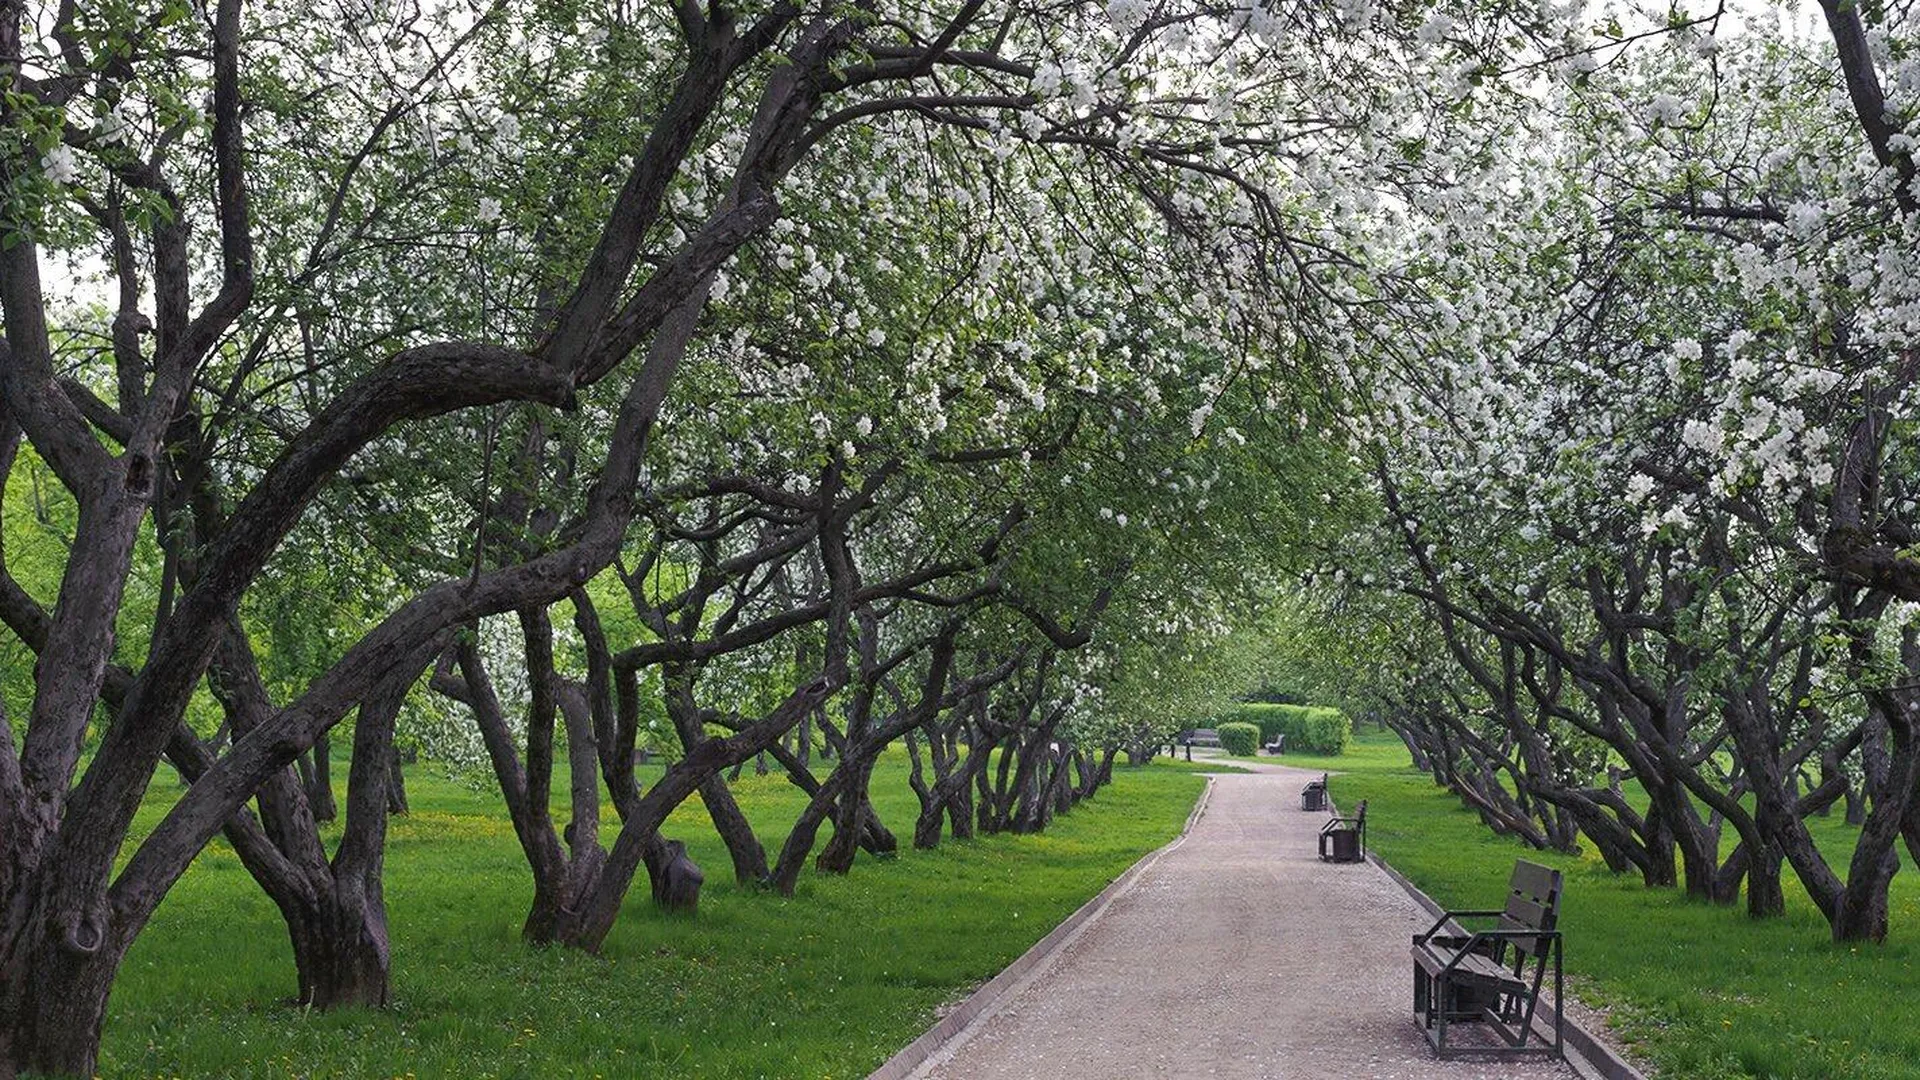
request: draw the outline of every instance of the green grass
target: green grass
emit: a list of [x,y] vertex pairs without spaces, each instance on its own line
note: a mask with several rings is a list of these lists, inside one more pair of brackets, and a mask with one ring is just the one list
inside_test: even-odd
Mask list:
[[[1581,998],[1610,1010],[1613,1029],[1664,1076],[1694,1080],[1765,1078],[1873,1080],[1920,1077],[1920,876],[1909,870],[1894,879],[1891,935],[1884,947],[1832,945],[1824,922],[1788,871],[1785,880],[1789,910],[1784,918],[1754,922],[1738,909],[1689,900],[1677,889],[1648,890],[1635,875],[1614,877],[1594,853],[1576,858],[1536,852],[1490,834],[1473,813],[1410,767],[1404,747],[1391,735],[1368,731],[1337,764],[1330,789],[1344,811],[1360,798],[1369,800],[1369,843],[1443,906],[1454,908],[1495,906],[1516,856],[1559,867],[1567,875],[1562,917],[1568,969]],[[1838,813],[1815,824],[1831,858],[1843,858],[1852,840]]]
[[[1191,770],[1168,763],[1116,771],[1116,782],[1038,836],[1000,836],[877,860],[862,856],[849,877],[806,874],[793,900],[734,886],[726,855],[697,802],[674,814],[666,834],[685,839],[708,878],[697,918],[668,916],[651,908],[643,875],[601,957],[526,947],[517,936],[531,893],[529,876],[498,799],[415,770],[409,780],[414,813],[394,823],[388,860],[395,1005],[390,1010],[314,1014],[292,1008],[293,970],[282,922],[228,849],[217,841],[180,882],[131,953],[112,1000],[100,1066],[102,1076],[286,1076],[629,1077],[664,1071],[691,1077],[861,1077],[928,1026],[936,1008],[996,973],[1135,860],[1176,835],[1204,783]],[[776,849],[803,800],[784,778],[748,773],[734,789],[770,849]],[[907,840],[918,803],[906,786],[903,754],[890,754],[875,776],[875,800],[883,819]],[[178,789],[158,783],[142,822],[151,823]]]

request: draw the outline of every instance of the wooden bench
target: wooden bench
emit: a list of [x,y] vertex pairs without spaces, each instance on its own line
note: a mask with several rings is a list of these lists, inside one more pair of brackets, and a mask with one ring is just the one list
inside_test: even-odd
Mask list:
[[1327,809],[1327,790],[1328,776],[1324,773],[1317,781],[1310,781],[1303,789],[1301,797],[1301,806],[1304,811],[1323,811]]
[[1345,863],[1364,861],[1367,801],[1361,800],[1357,805],[1355,814],[1350,817],[1335,816],[1325,823],[1319,835],[1319,856],[1322,861]]
[[[1427,932],[1412,938],[1414,1010],[1431,1045],[1440,1058],[1459,1053],[1563,1056],[1562,939],[1556,927],[1562,888],[1561,872],[1523,860],[1516,862],[1503,910],[1446,912]],[[1449,1045],[1449,1027],[1461,1023],[1484,1023],[1505,1045]],[[1533,1027],[1549,965],[1553,976],[1551,1044]],[[1491,929],[1467,930],[1457,920],[1494,920]]]
[[1216,729],[1194,729],[1186,733],[1183,741],[1190,746],[1220,747],[1221,743]]
[[1271,741],[1263,744],[1262,750],[1271,755],[1279,755],[1283,753],[1284,741],[1284,733],[1275,733]]

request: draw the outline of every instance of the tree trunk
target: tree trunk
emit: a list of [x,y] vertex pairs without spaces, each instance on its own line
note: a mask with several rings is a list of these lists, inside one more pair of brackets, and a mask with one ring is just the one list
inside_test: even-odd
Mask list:
[[984,744],[990,742],[984,736],[976,735],[965,757],[954,762],[955,751],[951,746],[946,752],[951,771],[936,781],[915,825],[914,847],[929,850],[940,842],[943,818],[948,821],[954,840],[969,839],[974,835],[973,787],[989,755]]
[[844,759],[841,763],[815,791],[790,832],[775,863],[771,879],[774,889],[783,896],[792,896],[807,854],[811,851],[821,825],[825,823],[830,815],[837,813],[841,793],[847,784],[852,769]]
[[337,805],[333,795],[330,777],[330,739],[324,735],[316,739],[310,754],[301,759],[301,769],[307,792],[307,798],[313,818],[316,822],[331,822],[337,815]]
[[[699,788],[701,799],[716,830],[728,848],[737,881],[744,885],[764,884],[770,878],[765,850],[731,792],[727,776],[717,773],[704,781]],[[685,751],[690,754],[710,738],[693,692],[699,669],[690,665],[668,664],[663,671],[665,707]],[[764,772],[765,751],[755,756]],[[734,779],[740,777],[742,762],[731,771]]]
[[1767,845],[1750,856],[1746,874],[1749,917],[1758,918],[1778,917],[1785,914],[1785,901],[1782,883],[1783,855],[1776,846]]
[[915,821],[912,840],[913,847],[920,850],[930,850],[937,847],[943,834],[943,824],[948,808],[945,802],[930,798],[924,804]]
[[994,768],[991,782],[987,782],[987,772],[983,769],[979,813],[979,831],[989,835],[1004,831],[1009,826],[1013,802],[1019,792],[1010,783],[1016,760],[1021,757],[1021,740],[1011,735],[1001,742],[997,764]]
[[913,844],[916,849],[926,850],[937,846],[940,836],[940,826],[944,808],[936,794],[937,789],[951,773],[951,765],[943,772],[940,754],[939,736],[933,733],[929,740],[929,749],[935,761],[936,777],[930,785],[926,779],[918,732],[910,730],[905,737],[910,763],[909,784],[920,803],[920,810],[916,817],[913,833]]
[[782,896],[791,897],[794,893],[805,855],[809,851],[821,825],[830,811],[833,800],[823,793],[815,796],[804,810],[789,835],[774,866],[771,879],[772,888]]
[[885,825],[871,799],[870,791],[863,791],[860,827],[857,834],[859,847],[876,856],[887,857],[897,853],[899,845],[898,839]]
[[1885,940],[1889,920],[1888,897],[1891,881],[1900,869],[1900,861],[1896,852],[1897,824],[1891,828],[1869,815],[1869,829],[1864,830],[1833,918],[1832,935],[1836,942],[1868,941],[1877,943]]
[[704,782],[700,789],[701,797],[715,828],[728,848],[737,882],[743,885],[764,885],[770,876],[765,850],[722,776],[716,774]]
[[523,938],[533,944],[557,943],[567,932],[575,875],[552,825],[546,783],[553,723],[559,708],[558,696],[546,680],[552,669],[544,662],[548,640],[541,635],[543,611],[522,611],[523,636],[527,647],[534,702],[527,717],[528,763],[523,765],[481,653],[472,640],[460,640],[442,662],[431,683],[437,691],[468,706],[477,724],[511,821],[534,881],[534,893],[522,931]]
[[963,782],[956,786],[948,805],[949,830],[954,840],[971,840],[976,836],[975,823],[974,791],[971,783]]
[[320,1009],[342,1006],[382,1007],[390,1003],[390,949],[384,907],[379,896],[362,888],[337,887],[311,911],[288,917],[287,921],[299,980],[298,1003]]
[[1649,858],[1642,869],[1644,884],[1650,887],[1671,887],[1679,884],[1673,835],[1658,805],[1650,805],[1645,818],[1644,844]]
[[852,746],[844,750],[840,769],[849,773],[835,801],[832,819],[835,829],[815,860],[816,869],[826,873],[843,874],[850,872],[858,845],[857,841],[868,810],[866,793],[873,766],[873,755],[862,753],[856,760]]
[[396,747],[389,763],[386,784],[387,808],[390,815],[403,815],[410,812],[400,753]]
[[1408,750],[1414,767],[1421,772],[1433,772],[1432,763],[1425,747],[1420,740],[1415,738],[1402,724],[1391,723],[1386,726],[1399,737]]
[[344,1005],[383,1007],[390,1002],[390,948],[383,892],[384,860],[392,773],[399,771],[393,745],[393,724],[411,681],[411,676],[384,688],[361,706],[356,722],[344,833],[325,880],[315,883],[311,906],[302,911],[283,903],[298,973],[300,1003],[322,1009]]
[[1042,827],[1049,823],[1051,817],[1069,811],[1075,802],[1077,789],[1073,783],[1073,774],[1069,770],[1069,758],[1065,751],[1055,762],[1050,812],[1044,816]]
[[95,1077],[99,1042],[112,982],[134,935],[105,924],[105,912],[88,915],[44,900],[27,925],[46,928],[42,933],[10,933],[0,947],[10,955],[0,976],[0,1076]]
[[1742,883],[1746,880],[1753,846],[1743,839],[1738,843],[1725,861],[1717,870],[1711,887],[1711,898],[1714,903],[1727,906],[1737,903],[1740,897]]

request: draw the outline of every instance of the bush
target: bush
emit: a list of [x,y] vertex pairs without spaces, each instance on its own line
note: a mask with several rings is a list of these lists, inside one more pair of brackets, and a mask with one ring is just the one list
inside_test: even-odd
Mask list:
[[1226,724],[1252,724],[1258,728],[1260,743],[1270,742],[1276,733],[1285,736],[1285,751],[1329,755],[1343,754],[1351,742],[1351,722],[1342,711],[1328,707],[1251,703],[1232,708],[1218,718],[1217,727]]
[[1260,728],[1255,724],[1242,722],[1229,722],[1218,726],[1216,730],[1222,747],[1230,754],[1241,756],[1251,756],[1255,754],[1259,746],[1261,738]]

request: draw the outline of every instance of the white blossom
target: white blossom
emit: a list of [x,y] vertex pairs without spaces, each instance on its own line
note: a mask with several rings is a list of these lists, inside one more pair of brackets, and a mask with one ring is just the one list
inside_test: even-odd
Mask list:
[[1456,21],[1446,13],[1436,12],[1427,18],[1416,31],[1417,40],[1427,44],[1435,44],[1446,38],[1456,27]]
[[1030,80],[1030,86],[1034,94],[1043,101],[1058,97],[1064,84],[1064,73],[1058,63],[1047,61],[1037,66]]
[[1682,123],[1686,117],[1688,111],[1684,102],[1674,94],[1662,92],[1654,95],[1645,106],[1645,115],[1649,123],[1667,126],[1676,126]]
[[46,178],[55,184],[66,185],[74,183],[77,177],[77,167],[72,149],[64,144],[58,144],[48,151],[41,159],[41,169]]
[[1107,16],[1123,34],[1130,34],[1139,29],[1148,19],[1150,12],[1148,0],[1109,0],[1107,7]]

